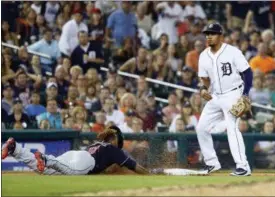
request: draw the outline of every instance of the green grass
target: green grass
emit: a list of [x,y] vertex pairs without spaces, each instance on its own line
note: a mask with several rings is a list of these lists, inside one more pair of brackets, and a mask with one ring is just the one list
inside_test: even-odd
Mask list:
[[108,175],[92,176],[44,176],[25,174],[27,175],[4,174],[2,177],[2,196],[54,196],[77,193],[91,192],[95,192],[113,190],[133,189],[137,188],[171,186],[180,185],[184,185],[188,186],[193,185],[200,185],[233,184],[237,184],[243,182],[262,181],[270,179],[271,177],[260,176],[242,177],[218,176],[192,176],[187,177],[179,176],[135,176],[129,175],[125,176],[119,175],[106,176]]

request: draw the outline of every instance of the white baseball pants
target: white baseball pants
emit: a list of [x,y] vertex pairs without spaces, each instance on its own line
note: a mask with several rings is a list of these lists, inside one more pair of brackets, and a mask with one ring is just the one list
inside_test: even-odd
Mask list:
[[236,164],[236,168],[242,168],[251,171],[246,157],[245,151],[245,147],[242,135],[238,128],[238,119],[232,115],[229,111],[234,103],[235,104],[242,94],[242,88],[240,89],[234,90],[224,94],[220,95],[212,95],[212,100],[208,101],[203,110],[198,124],[196,129],[198,140],[206,165],[216,166],[220,166],[213,144],[213,140],[211,135],[211,131],[215,125],[220,124],[225,121],[230,149],[231,153]]
[[[57,157],[55,157],[51,155],[46,155],[47,162],[46,163],[46,167],[43,173],[43,174],[48,175],[56,175],[60,174],[67,175],[86,175],[89,171],[93,169],[95,165],[95,159],[86,151],[69,151]],[[34,155],[29,149],[23,148],[19,145],[21,144],[16,143],[16,148],[13,154],[13,155],[15,159],[24,163],[30,168],[34,170],[35,172],[39,173],[38,169],[37,168],[37,162]]]

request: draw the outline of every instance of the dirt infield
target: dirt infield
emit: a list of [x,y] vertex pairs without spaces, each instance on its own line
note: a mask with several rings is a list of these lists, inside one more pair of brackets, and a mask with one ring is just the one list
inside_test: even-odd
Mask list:
[[267,182],[255,183],[255,182],[244,184],[237,185],[229,184],[231,185],[215,186],[211,185],[207,186],[194,186],[186,188],[186,186],[180,186],[156,188],[145,188],[132,190],[114,191],[103,192],[93,193],[87,193],[77,194],[74,196],[271,196],[275,194],[275,181],[265,181]]

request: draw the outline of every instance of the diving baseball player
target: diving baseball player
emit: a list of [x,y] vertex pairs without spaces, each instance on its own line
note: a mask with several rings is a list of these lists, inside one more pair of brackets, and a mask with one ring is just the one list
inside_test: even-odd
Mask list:
[[[203,32],[206,36],[207,42],[209,47],[204,50],[200,55],[199,60],[199,70],[198,74],[203,84],[200,89],[201,96],[208,101],[203,110],[199,121],[196,130],[199,143],[206,165],[205,169],[209,173],[220,169],[221,167],[213,146],[213,142],[211,134],[211,125],[214,126],[225,119],[229,144],[231,153],[236,164],[236,170],[230,174],[236,176],[247,176],[251,175],[251,170],[246,157],[244,141],[241,133],[238,128],[238,118],[244,110],[246,106],[244,102],[240,101],[249,101],[247,96],[252,85],[252,81],[253,75],[250,67],[248,63],[240,50],[235,47],[225,43],[223,43],[223,28],[217,23],[212,23],[205,27]],[[210,94],[208,90],[211,85],[212,90]],[[238,106],[242,108],[238,112]],[[238,102],[242,105],[237,105]],[[232,110],[233,107],[235,111]]]
[[102,172],[110,166],[114,164],[127,167],[129,169],[134,171],[139,174],[148,174],[149,172],[121,150],[123,146],[123,137],[119,128],[113,126],[98,134],[98,138],[100,141],[96,142],[90,146],[84,151],[69,151],[65,153],[58,157],[55,157],[51,155],[45,155],[38,152],[34,154],[27,149],[19,146],[18,145],[13,138],[9,138],[5,144],[2,149],[2,159],[5,159],[8,155],[12,155],[16,160],[23,162],[36,172],[41,174],[48,175],[55,175],[59,174],[66,175],[78,175],[97,174]]

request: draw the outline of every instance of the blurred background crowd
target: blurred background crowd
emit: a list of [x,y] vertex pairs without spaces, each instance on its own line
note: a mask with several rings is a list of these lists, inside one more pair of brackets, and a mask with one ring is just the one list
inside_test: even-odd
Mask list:
[[[194,132],[205,102],[197,93],[146,82],[146,77],[187,87],[197,89],[199,82],[197,75],[199,54],[206,48],[205,37],[201,32],[203,27],[210,22],[217,21],[223,25],[225,31],[224,42],[238,47],[248,60],[254,73],[253,86],[249,95],[252,102],[271,107],[275,107],[275,2],[254,2],[246,1],[224,2],[199,1],[137,2],[97,0],[93,2],[89,1],[33,2],[2,2],[2,17],[1,42],[18,46],[18,50],[2,46],[1,59],[2,129],[75,129],[81,132],[101,132],[108,126],[113,124],[119,126],[124,133],[161,132]],[[254,107],[252,116],[248,114],[241,118],[239,125],[241,132],[274,133],[275,121],[274,111]],[[275,142],[259,142],[255,147],[256,152],[265,152],[271,155],[270,159],[275,161]],[[149,144],[135,141],[125,145],[131,152],[136,147],[146,148]],[[119,75],[117,70],[141,76],[137,79]],[[177,142],[168,142],[168,152],[176,152]],[[45,54],[51,58],[30,54],[28,51]],[[159,102],[159,98],[168,99],[167,103]],[[190,161],[197,160],[198,155],[193,155]],[[101,70],[104,66],[108,71]]]

